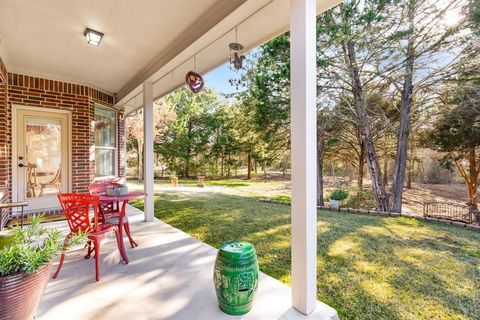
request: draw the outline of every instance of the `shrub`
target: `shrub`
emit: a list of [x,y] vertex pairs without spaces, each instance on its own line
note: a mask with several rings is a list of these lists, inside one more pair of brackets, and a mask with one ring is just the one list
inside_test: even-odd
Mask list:
[[[63,250],[63,243],[60,231],[53,229],[48,229],[41,225],[42,216],[31,218],[31,224],[23,229],[18,227],[14,229],[8,242],[4,247],[0,249],[0,276],[4,276],[13,275],[19,273],[32,273],[50,261],[55,256]],[[69,243],[71,245],[77,244],[84,239],[84,235],[80,234],[71,239]]]
[[348,196],[348,191],[344,189],[334,189],[330,195],[330,200],[335,200],[340,201],[345,200]]
[[364,189],[358,188],[354,193],[352,190],[352,194],[348,197],[348,201],[345,204],[345,206],[352,208],[360,209],[364,209],[375,208],[375,202],[373,194],[371,190]]

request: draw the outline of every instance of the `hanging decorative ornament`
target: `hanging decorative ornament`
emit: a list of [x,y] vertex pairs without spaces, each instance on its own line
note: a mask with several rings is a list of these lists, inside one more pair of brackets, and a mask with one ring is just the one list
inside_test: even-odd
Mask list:
[[[240,51],[244,49],[243,45],[241,45],[238,41],[238,30],[239,29],[235,28],[235,42],[229,44],[230,52],[230,62],[233,66],[236,71],[237,71],[243,68],[243,62],[246,58],[245,56],[240,53]],[[232,53],[233,50],[233,55]]]
[[201,91],[203,89],[204,85],[204,81],[201,75],[193,71],[189,71],[186,75],[185,79],[186,83],[190,89],[193,93],[197,93]]
[[[186,74],[185,79],[185,81],[187,85],[193,93],[197,93],[201,91],[203,89],[204,85],[204,80],[202,76],[194,71],[190,71]],[[196,56],[194,56],[194,70],[196,70]]]
[[235,28],[235,42],[229,43],[230,55],[230,66],[238,75],[234,78],[229,80],[230,84],[236,88],[237,91],[241,87],[246,87],[245,79],[245,75],[241,72],[243,69],[243,64],[246,58],[241,52],[244,48],[243,44],[238,43],[238,30],[239,29]]
[[230,62],[233,66],[236,71],[243,69],[243,61],[247,58],[243,55],[242,55],[238,53],[244,48],[241,44],[237,43],[230,43],[229,46],[230,49],[233,50],[233,54],[230,58]]

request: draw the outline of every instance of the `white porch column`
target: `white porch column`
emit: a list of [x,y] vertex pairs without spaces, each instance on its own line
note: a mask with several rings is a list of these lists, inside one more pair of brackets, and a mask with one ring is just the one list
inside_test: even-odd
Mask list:
[[292,297],[293,307],[304,314],[310,314],[315,308],[316,304],[317,246],[317,231],[316,222],[317,218],[316,199],[316,76],[316,0],[291,0],[290,4],[291,92],[291,146],[292,168],[291,177],[292,199],[291,215],[292,229]]
[[153,90],[151,82],[143,82],[143,98],[144,108],[143,112],[144,132],[144,153],[143,157],[144,163],[143,167],[144,173],[144,190],[147,195],[145,198],[144,207],[144,221],[152,221],[154,217],[154,142],[153,144],[154,138],[153,103]]

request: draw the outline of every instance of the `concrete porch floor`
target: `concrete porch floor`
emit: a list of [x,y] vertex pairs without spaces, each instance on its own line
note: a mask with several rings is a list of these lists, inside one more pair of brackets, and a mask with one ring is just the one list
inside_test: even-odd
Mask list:
[[[133,249],[127,246],[127,251],[130,261],[128,265],[119,262],[121,257],[115,247],[113,234],[106,239],[101,248],[101,278],[99,282],[94,281],[94,259],[88,260],[83,258],[85,251],[81,249],[75,250],[67,254],[64,265],[57,279],[50,280],[37,312],[37,319],[163,319],[201,320],[228,319],[338,319],[336,310],[318,301],[316,311],[307,317],[291,308],[291,291],[290,287],[260,272],[259,285],[253,308],[250,312],[243,316],[229,316],[221,312],[218,307],[212,278],[216,249],[157,219],[152,222],[143,222],[143,212],[129,205],[128,212],[132,234],[139,246]],[[68,228],[65,221],[48,223],[49,226],[64,230]],[[52,275],[56,268],[58,258],[52,267]]]

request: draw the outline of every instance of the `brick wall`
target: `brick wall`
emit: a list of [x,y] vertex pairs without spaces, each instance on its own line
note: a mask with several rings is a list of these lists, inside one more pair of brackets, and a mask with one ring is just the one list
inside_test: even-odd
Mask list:
[[8,93],[7,78],[8,78],[6,69],[1,59],[0,60],[0,189],[2,189],[2,201],[10,201],[10,188],[11,184],[10,173],[10,141],[10,137],[8,134],[8,126],[10,122],[11,115],[10,114],[10,110],[8,106]]
[[[31,106],[41,108],[59,109],[71,111],[72,121],[72,192],[84,193],[88,192],[87,187],[94,178],[95,172],[94,141],[95,141],[92,122],[94,118],[94,105],[98,103],[106,106],[112,106],[114,101],[112,96],[87,86],[10,73],[2,73],[3,65],[0,61],[0,186],[7,186],[11,195],[11,143],[12,139],[11,116],[12,105]],[[123,120],[118,124],[119,143],[118,148],[119,174],[123,174],[123,152],[122,148],[123,138]]]

